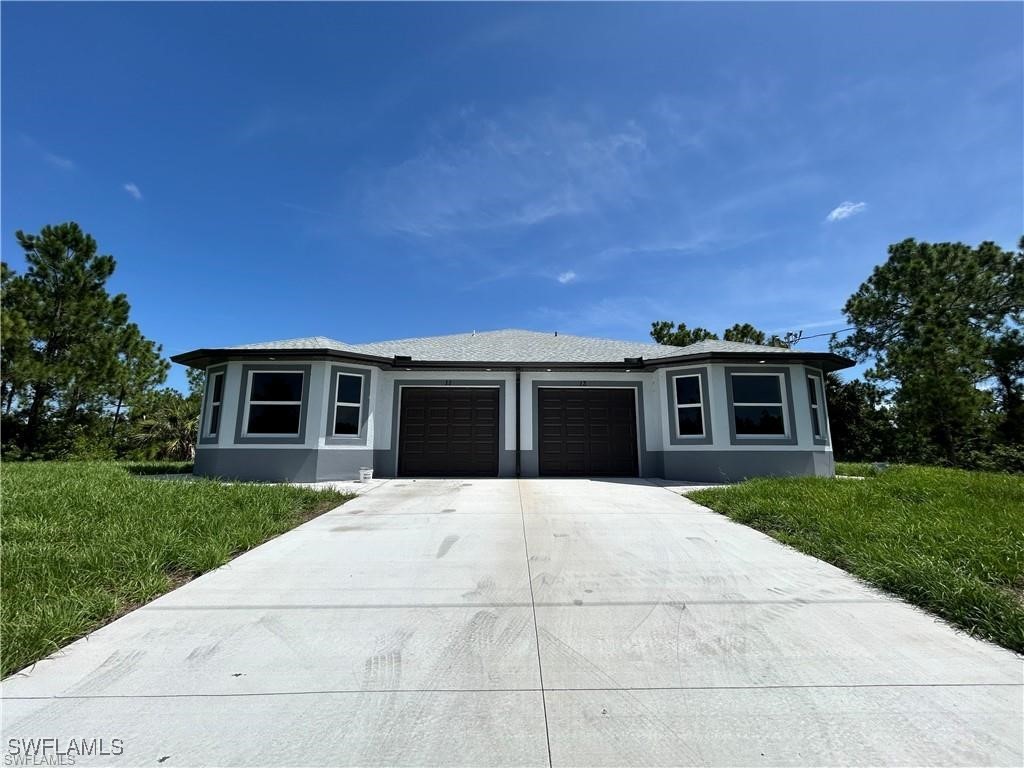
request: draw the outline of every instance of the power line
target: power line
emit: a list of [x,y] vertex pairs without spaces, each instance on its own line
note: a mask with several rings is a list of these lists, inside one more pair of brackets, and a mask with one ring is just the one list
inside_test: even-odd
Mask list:
[[807,339],[820,338],[818,337],[829,336],[848,331],[853,331],[856,327],[849,327],[851,328],[846,328],[807,336],[801,335],[792,342],[794,344]]

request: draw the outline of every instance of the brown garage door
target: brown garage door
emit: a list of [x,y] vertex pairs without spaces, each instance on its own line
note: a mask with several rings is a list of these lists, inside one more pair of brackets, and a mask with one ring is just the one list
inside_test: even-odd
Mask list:
[[403,476],[441,477],[474,476],[498,476],[499,406],[497,388],[414,387],[402,387],[401,394],[398,475]]
[[638,475],[637,434],[634,389],[540,388],[538,392],[539,424],[539,473],[543,476],[602,476],[633,477]]

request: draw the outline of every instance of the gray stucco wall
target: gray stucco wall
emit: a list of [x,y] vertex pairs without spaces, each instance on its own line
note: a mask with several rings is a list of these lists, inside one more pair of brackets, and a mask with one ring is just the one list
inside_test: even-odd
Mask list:
[[[366,376],[363,397],[364,420],[358,439],[345,441],[346,446],[327,446],[326,423],[331,417],[330,389],[339,367],[315,361],[296,365],[307,373],[304,401],[309,421],[304,420],[305,442],[300,445],[261,444],[233,445],[231,441],[239,427],[248,362],[231,363],[226,368],[220,442],[198,445],[194,474],[248,480],[305,482],[355,479],[361,467],[373,467],[376,477],[393,477],[396,471],[401,385],[497,386],[500,406],[499,477],[515,477],[515,391],[508,376],[477,374],[451,379],[429,378],[422,374],[406,376],[353,368]],[[524,374],[520,403],[522,426],[521,476],[538,477],[536,422],[538,388],[548,386],[610,386],[637,389],[640,476],[699,481],[732,481],[754,476],[832,475],[835,468],[830,450],[811,441],[809,408],[803,372],[819,372],[806,366],[795,367],[788,394],[790,423],[800,437],[799,444],[775,441],[770,445],[733,445],[730,440],[726,369],[735,366],[711,365],[702,379],[706,429],[710,432],[714,424],[714,445],[701,446],[671,438],[674,400],[671,391],[671,374],[701,370],[699,366],[622,375],[607,374],[594,381],[566,372]],[[375,412],[384,409],[387,414],[374,429]],[[827,431],[827,404],[822,403],[825,418]],[[274,363],[274,370],[288,368]]]
[[675,451],[652,452],[648,455],[659,454],[660,476],[667,479],[703,482],[734,482],[756,476],[832,476],[834,472],[834,462],[832,453],[828,451],[802,450],[770,451],[761,450]]
[[199,447],[196,453],[194,474],[218,478],[257,481],[315,482],[317,478],[317,451],[299,448],[229,448]]
[[300,448],[271,448],[264,449],[200,448],[196,456],[194,474],[206,476],[249,481],[312,482],[331,480],[356,480],[360,467],[373,467],[373,451],[369,449],[361,450],[320,450]]

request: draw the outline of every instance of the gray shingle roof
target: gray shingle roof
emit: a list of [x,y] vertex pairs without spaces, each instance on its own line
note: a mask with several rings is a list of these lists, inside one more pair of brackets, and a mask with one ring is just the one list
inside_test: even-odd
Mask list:
[[[753,353],[757,354],[792,353],[792,349],[787,348],[717,340],[707,340],[692,344],[683,348],[682,354],[729,353]],[[661,347],[665,349],[680,349],[672,347]]]
[[404,339],[353,345],[320,336],[243,345],[227,348],[234,350],[315,350],[324,349],[390,358],[400,354],[422,362],[458,362],[535,363],[547,362],[582,363],[622,362],[625,357],[641,357],[647,360],[693,354],[724,352],[739,352],[766,354],[792,351],[781,348],[722,341],[704,341],[685,347],[672,346],[513,329]]
[[359,351],[357,345],[352,345],[322,336],[314,336],[239,345],[223,348],[229,350],[313,350],[326,349],[344,352],[354,352]]

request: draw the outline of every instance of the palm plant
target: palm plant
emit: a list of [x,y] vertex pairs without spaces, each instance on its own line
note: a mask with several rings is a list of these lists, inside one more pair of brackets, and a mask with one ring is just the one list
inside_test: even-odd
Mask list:
[[154,458],[179,461],[190,461],[194,459],[199,425],[199,400],[195,397],[184,397],[175,391],[165,390],[139,410],[134,421],[132,440],[134,446],[152,451]]

